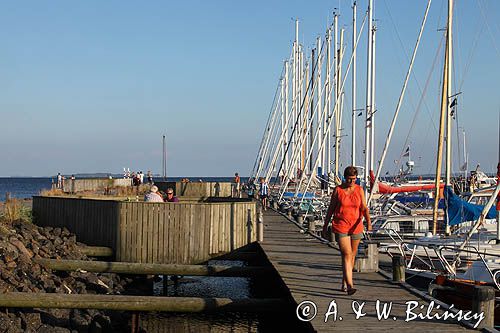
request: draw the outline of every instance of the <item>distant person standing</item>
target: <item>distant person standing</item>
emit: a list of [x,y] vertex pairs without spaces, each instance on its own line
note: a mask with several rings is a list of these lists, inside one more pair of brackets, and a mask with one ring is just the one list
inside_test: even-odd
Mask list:
[[134,186],[138,187],[141,183],[140,180],[140,176],[134,172],[133,172],[131,176],[132,176],[132,180],[133,186]]
[[166,196],[165,202],[171,202],[175,203],[180,201],[179,200],[175,195],[174,197],[174,192],[173,188],[168,188],[166,192],[167,198]]
[[158,187],[153,185],[151,187],[149,192],[145,194],[144,201],[147,202],[164,202],[163,198],[162,197],[158,192]]
[[151,171],[149,170],[148,169],[147,176],[148,182],[149,184],[153,184],[153,175]]
[[71,176],[71,193],[74,194],[75,192],[75,177],[73,173]]
[[240,177],[238,173],[235,173],[235,176],[233,182],[233,197],[237,197],[238,199],[240,196]]
[[142,171],[139,171],[138,174],[140,180],[140,184],[144,184],[144,175]]
[[259,197],[260,199],[264,210],[267,210],[267,200],[269,193],[269,189],[268,184],[262,176],[260,179]]
[[61,173],[58,173],[57,178],[57,187],[58,189],[62,189],[62,186],[63,182],[62,181],[62,177]]

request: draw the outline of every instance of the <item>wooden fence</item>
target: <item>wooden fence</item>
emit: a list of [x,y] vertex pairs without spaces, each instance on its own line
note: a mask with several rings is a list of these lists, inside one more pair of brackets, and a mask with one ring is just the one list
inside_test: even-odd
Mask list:
[[68,193],[74,193],[84,191],[92,191],[103,190],[107,187],[124,187],[132,185],[132,179],[123,179],[119,178],[115,179],[89,179],[68,179],[64,180],[63,187],[63,192]]
[[203,262],[215,256],[230,252],[256,240],[256,202],[190,203],[169,203],[129,202],[105,200],[34,196],[33,201],[33,212],[35,223],[42,226],[65,227],[77,235],[78,241],[95,246],[107,246],[114,249],[117,261],[145,263],[162,263],[195,264]]
[[232,183],[224,182],[191,182],[185,183],[181,182],[177,182],[175,191],[177,196],[196,197],[230,197],[232,194]]

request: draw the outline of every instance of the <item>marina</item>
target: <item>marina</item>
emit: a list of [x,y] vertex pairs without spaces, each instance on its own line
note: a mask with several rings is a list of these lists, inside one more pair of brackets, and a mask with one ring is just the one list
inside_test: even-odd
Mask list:
[[203,2],[113,3],[3,5],[4,21],[4,86],[0,94],[8,125],[0,134],[4,155],[0,168],[0,333],[35,332],[82,333],[119,332],[312,332],[396,330],[414,332],[498,331],[500,325],[500,112],[495,90],[500,52],[499,3],[492,1],[431,0],[406,2],[386,0],[341,0],[331,5],[282,2],[218,3]]

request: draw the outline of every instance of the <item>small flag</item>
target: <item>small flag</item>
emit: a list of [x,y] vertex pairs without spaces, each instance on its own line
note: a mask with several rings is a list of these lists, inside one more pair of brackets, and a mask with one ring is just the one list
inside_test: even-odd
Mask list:
[[362,112],[361,112],[357,115],[358,117],[362,115]]
[[410,152],[410,147],[408,146],[404,154],[403,153],[403,157],[409,156]]
[[456,106],[457,104],[457,98],[455,97],[450,105],[450,108],[452,108]]
[[385,175],[389,175],[389,171],[388,170],[385,174]]

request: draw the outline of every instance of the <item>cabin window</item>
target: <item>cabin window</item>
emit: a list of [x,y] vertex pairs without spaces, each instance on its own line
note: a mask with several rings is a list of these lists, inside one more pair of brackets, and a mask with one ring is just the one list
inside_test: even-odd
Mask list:
[[399,222],[395,221],[393,222],[388,222],[385,227],[385,229],[390,229],[395,231],[398,232],[400,231],[400,227]]
[[414,232],[413,221],[401,221],[399,222],[400,226],[400,231],[403,233],[410,233]]
[[427,232],[431,229],[430,225],[432,221],[428,220],[419,220],[417,223],[417,230],[420,232]]

